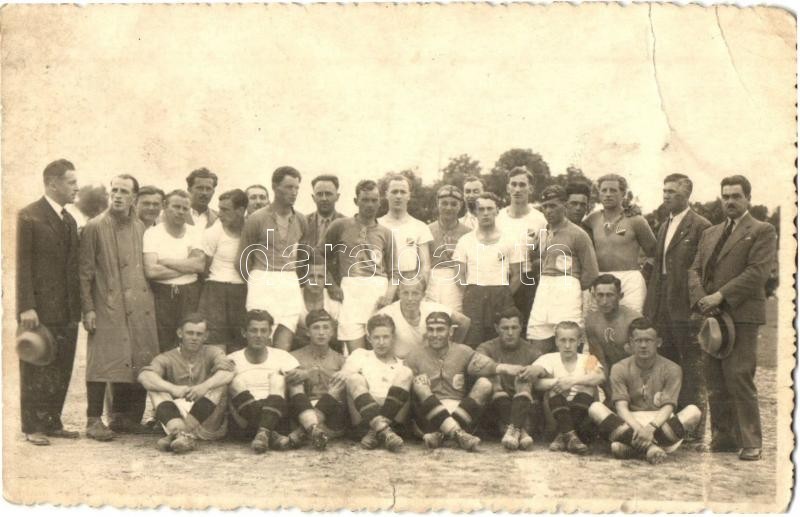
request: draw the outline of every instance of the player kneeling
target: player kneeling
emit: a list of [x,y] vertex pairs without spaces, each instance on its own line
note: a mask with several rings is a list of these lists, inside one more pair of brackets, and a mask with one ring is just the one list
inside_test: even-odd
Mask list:
[[341,436],[344,432],[346,425],[347,411],[345,401],[345,383],[346,377],[341,371],[346,358],[329,347],[336,336],[335,322],[329,313],[322,308],[309,312],[305,319],[305,327],[308,332],[310,344],[291,353],[300,364],[299,368],[287,373],[288,389],[291,412],[299,425],[288,437],[294,447],[300,447],[309,437],[314,448],[322,451],[326,446],[329,438]]
[[579,437],[576,431],[586,420],[588,408],[597,398],[598,386],[606,380],[601,364],[594,355],[577,353],[582,331],[576,323],[569,321],[562,321],[555,326],[555,339],[558,352],[544,354],[521,373],[519,377],[534,383],[535,390],[544,391],[551,412],[558,426],[558,433],[548,448],[553,452],[566,451],[577,454],[585,454],[589,452],[589,448]]
[[[426,330],[423,346],[412,352],[404,361],[414,374],[413,390],[415,397],[414,411],[416,424],[423,433],[423,441],[428,448],[438,448],[445,438],[454,439],[463,450],[476,451],[481,439],[470,433],[476,425],[484,408],[492,394],[492,382],[485,376],[498,375],[515,376],[522,370],[522,366],[496,363],[486,356],[465,345],[451,342],[454,330],[449,314],[442,312],[433,312],[425,319]],[[478,376],[471,390],[466,392],[466,376]]]
[[230,384],[232,424],[231,434],[237,437],[251,440],[251,449],[258,454],[263,454],[271,448],[277,450],[287,450],[290,446],[289,438],[277,431],[287,412],[285,374],[299,367],[297,360],[288,352],[271,346],[271,338],[274,321],[269,312],[262,310],[252,310],[247,312],[243,334],[246,340],[246,348],[228,355],[235,365],[235,376]]
[[[494,415],[503,435],[502,444],[507,450],[528,449],[533,445],[533,440],[528,431],[533,422],[541,412],[540,400],[535,400],[531,381],[521,379],[515,376],[505,374],[492,377],[493,390],[490,411]],[[517,307],[509,307],[496,314],[494,323],[497,337],[478,346],[477,351],[485,355],[497,363],[516,365],[523,367],[531,365],[541,355],[537,348],[521,337],[521,315]]]
[[668,453],[678,448],[687,432],[691,432],[700,420],[701,412],[696,406],[690,405],[673,415],[682,384],[682,371],[678,365],[658,354],[661,340],[651,322],[645,318],[639,318],[631,322],[629,329],[629,342],[633,355],[618,362],[611,369],[610,381],[615,413],[601,403],[594,403],[589,410],[590,417],[599,425],[600,431],[611,443],[612,455],[621,459],[644,456],[651,464],[661,463]]
[[361,424],[369,426],[361,441],[362,448],[373,449],[382,443],[389,451],[396,452],[403,446],[403,439],[393,431],[391,424],[404,421],[408,414],[409,400],[409,390],[413,375],[410,369],[404,366],[402,361],[396,357],[394,348],[395,326],[391,316],[376,314],[367,321],[367,338],[374,350],[357,349],[348,357],[342,370],[346,378],[346,386],[353,424],[357,426]]
[[147,391],[158,419],[167,435],[157,441],[157,447],[164,452],[170,451],[180,454],[187,453],[195,449],[196,439],[215,440],[222,438],[226,432],[225,388],[233,377],[234,366],[217,347],[205,346],[207,335],[207,322],[202,315],[195,313],[185,316],[177,330],[179,346],[155,357],[150,365],[141,370],[138,380]]

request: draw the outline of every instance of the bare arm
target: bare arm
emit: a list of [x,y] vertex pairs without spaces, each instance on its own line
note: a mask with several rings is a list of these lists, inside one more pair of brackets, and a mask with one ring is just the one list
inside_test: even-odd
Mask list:
[[143,253],[143,261],[145,277],[151,280],[168,280],[182,276],[182,273],[158,263],[158,255],[154,253]]
[[469,330],[471,323],[471,319],[459,311],[453,311],[451,315],[453,323],[457,326],[454,332],[454,341],[458,343],[463,343]]
[[423,277],[427,283],[430,278],[431,263],[431,259],[430,242],[427,242],[418,246],[418,253],[420,260],[420,273]]
[[199,249],[192,249],[192,250],[188,258],[182,259],[169,259],[167,258],[159,259],[158,263],[182,274],[194,274],[203,273],[206,266],[205,254]]
[[657,243],[655,236],[646,220],[642,217],[638,215],[635,229],[638,243],[647,257],[652,257],[654,256]]
[[143,387],[149,391],[169,393],[175,398],[181,398],[188,388],[189,387],[176,385],[165,380],[156,372],[148,370],[142,370],[138,376],[138,380]]

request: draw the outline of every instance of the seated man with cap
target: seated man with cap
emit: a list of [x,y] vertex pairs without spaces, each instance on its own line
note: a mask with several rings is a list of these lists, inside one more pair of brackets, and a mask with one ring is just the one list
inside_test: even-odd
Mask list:
[[611,451],[614,457],[622,459],[644,457],[652,464],[661,463],[668,453],[677,449],[683,441],[684,436],[694,428],[700,420],[701,412],[696,406],[690,404],[675,414],[682,378],[682,372],[679,366],[657,353],[662,341],[652,323],[646,318],[639,318],[632,322],[629,329],[629,341],[633,355],[618,362],[611,369],[610,380],[614,413],[604,404],[596,402],[589,407],[589,416],[599,427],[600,431],[611,443]]
[[[412,352],[404,361],[415,375],[412,388],[415,398],[413,406],[415,422],[426,446],[431,449],[438,448],[446,438],[455,440],[460,448],[469,451],[476,451],[481,439],[470,433],[476,426],[483,410],[492,395],[492,383],[487,377],[497,374],[514,377],[522,370],[524,366],[496,363],[484,354],[477,352],[468,346],[452,342],[454,328],[450,316],[444,312],[433,312],[425,319],[426,329],[423,346]],[[471,389],[467,390],[467,376],[478,377]]]
[[314,309],[305,317],[305,326],[308,331],[310,344],[291,353],[301,366],[287,373],[289,404],[290,412],[299,425],[289,436],[292,446],[299,447],[309,438],[316,449],[321,450],[325,448],[330,437],[337,437],[343,434],[346,426],[347,412],[345,397],[345,386],[346,376],[340,372],[346,359],[330,347],[336,335],[336,323],[329,313],[323,309]]
[[208,332],[206,319],[200,314],[192,313],[184,317],[177,331],[179,346],[156,356],[150,365],[143,367],[137,379],[148,392],[158,420],[166,431],[166,436],[158,440],[157,447],[163,452],[187,453],[194,449],[196,439],[217,440],[223,438],[227,428],[225,391],[234,376],[234,364],[216,347],[204,346]]

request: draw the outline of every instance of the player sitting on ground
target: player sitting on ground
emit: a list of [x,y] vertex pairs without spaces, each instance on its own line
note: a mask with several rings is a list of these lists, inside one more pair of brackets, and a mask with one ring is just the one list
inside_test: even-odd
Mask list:
[[391,317],[380,314],[371,316],[366,324],[367,338],[373,350],[357,349],[348,357],[342,370],[345,375],[349,406],[353,424],[369,426],[361,441],[362,448],[373,449],[382,444],[392,452],[398,451],[403,445],[403,439],[393,431],[391,424],[404,421],[408,414],[410,385],[413,377],[411,370],[403,365],[402,361],[395,356],[394,345],[395,326]]
[[[469,433],[477,425],[481,412],[492,395],[492,382],[485,376],[500,375],[515,376],[522,370],[522,366],[496,363],[486,356],[463,344],[451,343],[454,329],[452,320],[446,312],[434,312],[426,317],[426,329],[423,346],[412,352],[405,360],[406,364],[414,373],[413,391],[415,395],[414,412],[416,423],[423,434],[423,441],[428,448],[438,448],[445,438],[454,439],[463,450],[476,451],[481,439]],[[468,394],[466,390],[467,375],[479,377]]]
[[558,352],[543,355],[521,373],[520,377],[534,383],[534,389],[545,392],[550,409],[558,427],[558,434],[549,447],[551,451],[567,451],[578,454],[584,454],[590,451],[579,437],[576,430],[586,420],[588,407],[596,400],[598,391],[597,387],[606,381],[602,366],[595,356],[578,353],[582,329],[575,322],[565,321],[557,324],[554,330]]
[[612,368],[610,378],[615,413],[598,401],[590,406],[589,415],[599,426],[600,432],[609,439],[613,456],[622,459],[643,456],[652,464],[660,463],[668,453],[678,448],[687,432],[691,432],[700,420],[701,412],[695,405],[688,405],[675,416],[674,412],[681,387],[682,373],[678,365],[658,354],[661,341],[652,323],[647,318],[639,318],[631,323],[629,329],[629,342],[633,355],[618,362]]
[[[541,410],[532,392],[532,383],[510,375],[495,375],[492,379],[493,388],[491,409],[503,434],[502,443],[507,450],[526,450],[532,446],[533,440],[529,433],[529,428],[535,415],[540,414]],[[538,348],[521,337],[522,327],[522,315],[516,307],[509,307],[497,313],[495,317],[495,327],[498,337],[479,345],[476,351],[487,356],[495,362],[529,367],[540,355]]]
[[208,333],[206,319],[196,312],[184,317],[177,331],[179,346],[156,356],[150,365],[141,370],[138,380],[148,392],[158,420],[167,434],[157,442],[158,449],[165,452],[170,451],[180,454],[189,452],[195,448],[195,439],[216,440],[225,436],[226,426],[225,389],[233,378],[234,364],[217,348],[204,345]]
[[286,373],[298,368],[299,364],[293,356],[286,351],[273,347],[271,338],[274,321],[269,312],[262,310],[252,310],[247,312],[244,333],[247,347],[227,356],[236,364],[235,376],[229,387],[231,397],[232,431],[233,436],[252,440],[251,447],[256,454],[264,454],[268,449],[285,450],[290,447],[289,439],[278,432],[278,427],[286,414]]
[[345,362],[345,358],[330,347],[336,335],[335,322],[329,313],[323,309],[315,309],[308,313],[304,321],[310,340],[310,344],[291,353],[300,364],[299,368],[288,373],[290,408],[299,425],[289,436],[293,446],[300,447],[309,436],[315,449],[321,450],[326,447],[328,438],[342,436],[346,425],[347,411],[345,403],[345,375],[340,372]]

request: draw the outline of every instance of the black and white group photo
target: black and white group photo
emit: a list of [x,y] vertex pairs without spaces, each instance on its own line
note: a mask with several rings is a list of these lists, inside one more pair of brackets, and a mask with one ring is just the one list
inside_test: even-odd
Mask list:
[[[779,9],[582,6],[578,9],[474,6],[375,6],[352,7],[224,6],[15,7],[3,12],[4,486],[11,502],[226,508],[525,510],[613,510],[630,500],[642,511],[784,511],[791,492],[794,257],[794,55],[795,19]],[[685,61],[687,40],[696,43],[696,64]],[[562,31],[579,31],[593,43],[570,41]]]

